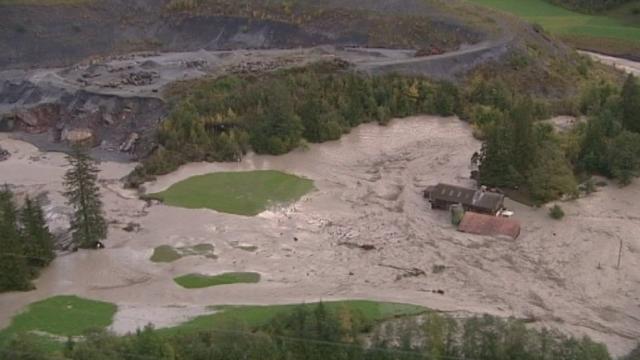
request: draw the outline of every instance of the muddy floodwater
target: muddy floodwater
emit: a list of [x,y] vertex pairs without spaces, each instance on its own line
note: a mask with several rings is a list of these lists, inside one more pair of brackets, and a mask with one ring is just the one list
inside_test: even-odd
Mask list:
[[[209,304],[276,304],[338,299],[368,299],[418,304],[440,310],[513,316],[529,319],[537,326],[551,326],[576,335],[586,334],[606,343],[615,355],[629,350],[640,336],[640,218],[638,214],[640,183],[622,189],[611,183],[590,197],[562,204],[567,216],[561,223],[548,218],[546,208],[532,209],[509,201],[507,205],[522,224],[522,236],[515,241],[462,234],[453,229],[447,213],[429,209],[421,194],[428,185],[443,182],[470,186],[470,157],[481,145],[472,137],[469,125],[457,119],[425,116],[394,120],[389,126],[362,125],[338,141],[310,146],[280,157],[248,155],[241,163],[190,164],[145,186],[145,192],[158,192],[190,176],[219,171],[276,169],[313,179],[317,189],[295,204],[270,210],[255,217],[234,216],[207,210],[190,210],[158,205],[148,206],[133,193],[122,189],[119,181],[135,164],[102,163],[102,185],[108,217],[113,223],[105,251],[82,251],[58,257],[36,282],[37,291],[0,294],[0,326],[4,326],[29,303],[58,294],[72,294],[116,303],[119,307],[113,330],[123,333],[150,322],[167,327],[206,312]],[[42,154],[28,144],[0,137],[0,145],[14,155],[0,164],[0,183],[16,184],[23,191],[48,191],[53,206],[65,206],[60,193],[65,164],[62,154]],[[262,282],[192,290],[180,288],[171,279],[187,273],[213,274],[231,271],[248,271],[261,273]],[[190,246],[204,243],[213,245],[217,259],[189,256],[172,263],[154,263],[149,260],[154,248],[161,245]],[[130,221],[142,225],[139,232],[127,232],[121,229]],[[622,266],[616,268],[620,241],[623,245]],[[425,275],[409,276],[412,268],[423,270]]]

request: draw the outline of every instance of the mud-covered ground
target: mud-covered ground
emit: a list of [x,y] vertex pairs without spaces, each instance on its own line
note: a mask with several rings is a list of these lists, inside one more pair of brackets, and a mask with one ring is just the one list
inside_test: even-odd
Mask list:
[[[0,326],[7,326],[11,317],[33,301],[58,294],[72,294],[114,302],[119,306],[114,329],[122,333],[151,322],[165,327],[206,311],[206,304],[269,304],[336,299],[368,299],[421,304],[435,309],[520,317],[606,342],[615,355],[628,351],[640,335],[640,246],[637,204],[640,199],[640,183],[621,189],[611,183],[590,197],[562,204],[568,216],[560,222],[549,219],[546,210],[508,203],[524,226],[521,237],[515,241],[480,237],[459,233],[451,226],[447,213],[430,210],[421,195],[424,188],[439,181],[469,185],[469,156],[480,147],[466,124],[456,119],[423,116],[393,121],[390,126],[361,125],[339,141],[316,145],[280,157],[250,155],[238,164],[190,164],[145,186],[152,193],[193,175],[223,170],[277,169],[314,179],[317,190],[291,206],[271,210],[256,217],[233,216],[206,210],[189,210],[157,205],[149,207],[132,193],[122,189],[118,181],[134,164],[101,163],[103,188],[108,217],[114,222],[104,251],[82,251],[61,256],[37,279],[35,292],[0,294]],[[29,144],[1,138],[0,145],[14,154],[9,160],[0,163],[0,181],[19,185],[19,190],[48,191],[53,205],[64,206],[60,193],[64,162],[62,154],[41,154]],[[263,274],[261,283],[193,290],[181,289],[172,278],[190,272],[215,273],[226,271],[255,271]],[[155,247],[167,244],[177,246],[202,244],[214,244],[217,259],[188,257],[166,265],[148,261]],[[132,234],[120,229],[129,222],[140,223],[143,229]],[[413,267],[425,271],[425,276],[406,276]],[[616,268],[620,241],[623,245],[621,267]],[[444,266],[444,272],[433,273],[434,264]],[[372,245],[374,250],[362,250],[360,245]]]

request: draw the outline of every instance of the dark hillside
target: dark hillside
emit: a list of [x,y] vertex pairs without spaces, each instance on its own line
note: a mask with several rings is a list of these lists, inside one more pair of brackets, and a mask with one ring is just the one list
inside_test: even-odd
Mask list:
[[332,0],[296,3],[281,1],[174,1],[140,0],[134,1],[109,0],[57,5],[30,5],[0,4],[0,68],[19,68],[68,65],[86,58],[141,50],[178,51],[203,49],[212,50],[250,48],[290,48],[328,44],[357,46],[453,49],[463,43],[475,43],[483,38],[483,31],[476,26],[465,26],[464,22],[415,0],[375,1],[365,3],[352,1],[340,2]]

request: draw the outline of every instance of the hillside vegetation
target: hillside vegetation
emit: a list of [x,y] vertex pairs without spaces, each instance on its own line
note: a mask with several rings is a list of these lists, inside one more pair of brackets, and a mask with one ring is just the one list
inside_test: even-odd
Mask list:
[[[408,305],[357,301],[303,305],[231,307],[218,308],[216,314],[194,319],[191,328],[183,326],[179,329],[155,330],[150,325],[128,336],[118,337],[103,330],[88,331],[82,340],[69,340],[59,356],[39,350],[32,336],[23,336],[16,339],[2,352],[13,355],[15,359],[71,359],[75,360],[96,359],[109,360],[132,359],[216,359],[281,360],[294,359],[317,360],[410,360],[417,359],[444,360],[452,359],[485,360],[542,359],[567,360],[611,360],[606,347],[587,338],[578,339],[566,336],[555,331],[528,329],[523,322],[512,319],[505,320],[487,316],[458,319],[428,311],[423,308]],[[383,321],[401,316],[420,315],[422,319],[408,318],[399,323],[397,319],[383,327],[377,326]],[[196,322],[209,325],[197,327]]]

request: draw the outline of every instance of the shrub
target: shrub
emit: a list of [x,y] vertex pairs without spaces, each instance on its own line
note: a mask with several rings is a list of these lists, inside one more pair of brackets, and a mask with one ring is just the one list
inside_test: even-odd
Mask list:
[[549,212],[549,216],[553,219],[558,220],[562,220],[560,219],[564,218],[565,214],[564,210],[558,205],[556,204],[551,208]]

